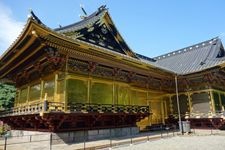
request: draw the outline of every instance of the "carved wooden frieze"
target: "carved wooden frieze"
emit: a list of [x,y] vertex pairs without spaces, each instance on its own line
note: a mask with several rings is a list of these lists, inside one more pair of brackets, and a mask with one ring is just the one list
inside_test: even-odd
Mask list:
[[98,65],[92,73],[92,75],[105,78],[109,78],[112,79],[113,77],[113,68],[111,68],[106,66],[100,65]]
[[56,48],[50,47],[48,47],[44,49],[47,55],[47,57],[46,57],[48,62],[49,62],[53,65],[56,70],[64,70],[65,68],[66,61],[64,60],[66,60],[66,56],[62,54],[60,54]]
[[119,81],[128,82],[129,82],[129,72],[128,71],[120,70],[119,70],[115,76],[114,79]]
[[71,72],[77,73],[88,74],[89,72],[89,64],[88,62],[75,59],[69,58],[68,61],[68,71]]
[[148,77],[146,76],[144,76],[137,74],[132,77],[131,82],[140,87],[147,88],[148,86]]
[[79,60],[74,58],[69,58],[67,62],[68,62],[68,71],[72,73],[76,73],[86,75],[90,75],[94,77],[96,77],[113,80],[123,82],[129,83],[133,86],[135,86],[143,88],[156,89],[156,90],[160,89],[166,91],[172,90],[171,89],[172,83],[173,82],[169,80],[165,80],[151,76],[152,77],[145,75],[139,74],[135,72],[124,70],[120,68],[115,68],[101,64],[97,63],[96,62]]

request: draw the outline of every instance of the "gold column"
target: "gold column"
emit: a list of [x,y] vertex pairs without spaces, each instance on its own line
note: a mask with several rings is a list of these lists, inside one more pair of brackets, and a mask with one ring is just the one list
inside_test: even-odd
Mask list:
[[113,87],[112,92],[112,98],[113,96],[112,100],[112,104],[115,104],[115,83],[113,81],[112,87],[113,85],[112,89]]
[[211,102],[210,100],[211,104],[210,107],[211,105],[210,109],[211,107],[211,112],[214,113],[215,113],[215,105],[213,96],[213,92],[212,94],[213,90],[211,88],[208,93],[209,93],[210,98]]
[[164,109],[165,107],[164,111],[165,109],[165,114],[164,118],[168,118],[167,103],[166,101],[168,100],[164,100],[163,102],[164,104]]
[[90,97],[91,83],[91,79],[88,79],[88,83],[87,92],[87,100],[89,104],[90,102]]
[[67,85],[68,71],[68,61],[69,57],[67,53],[66,57],[66,61],[65,72],[64,87],[64,108],[65,106],[64,111],[67,111],[68,101],[67,96],[68,98],[67,93]]
[[172,98],[171,100],[172,95],[169,95],[169,102],[170,110],[171,114],[175,113],[173,111]]
[[131,89],[129,85],[128,90],[128,105],[132,105],[131,102]]
[[54,100],[52,101],[57,102],[59,102],[58,93],[57,95],[58,89],[58,83],[57,85],[58,79],[58,73],[55,74],[54,88]]
[[20,101],[20,98],[21,90],[18,90],[18,94],[17,92],[18,96],[17,94],[17,99],[15,104],[14,107],[19,105]]
[[221,94],[222,93],[218,92],[219,100],[219,102],[221,110],[222,110],[222,105]]
[[65,84],[64,89],[64,101],[65,99],[64,108],[65,106],[64,110],[67,111],[68,102],[67,89],[67,81],[68,83],[67,79],[68,81],[67,76],[67,72],[65,75],[64,86]]
[[189,92],[187,92],[188,99],[189,107],[189,113],[191,114],[193,110],[191,99],[191,93]]
[[28,86],[27,95],[26,104],[30,103],[29,102],[30,96],[30,86]]
[[44,90],[44,80],[41,79],[41,90],[40,101],[44,102],[44,97],[43,99],[44,96],[44,92],[43,94]]
[[161,117],[162,115],[162,121],[164,125],[165,123],[165,114],[163,104],[163,100],[161,100],[161,115],[162,113]]

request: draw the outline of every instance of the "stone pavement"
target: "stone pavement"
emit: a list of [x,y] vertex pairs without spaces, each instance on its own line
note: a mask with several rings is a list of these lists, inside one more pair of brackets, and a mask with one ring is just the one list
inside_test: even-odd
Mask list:
[[[8,143],[7,148],[7,150],[41,150],[68,150],[85,149],[98,149],[109,149],[112,145],[113,149],[114,149],[122,147],[123,148],[132,145],[132,150],[137,145],[143,145],[143,143],[147,143],[149,141],[148,143],[155,143],[153,142],[157,141],[161,141],[162,138],[164,142],[169,140],[172,139],[176,139],[171,141],[177,141],[177,139],[182,139],[182,138],[186,137],[190,138],[193,137],[193,139],[199,139],[195,137],[197,137],[206,136],[219,136],[223,135],[224,138],[225,132],[225,131],[213,130],[192,130],[192,134],[186,134],[182,135],[178,132],[168,132],[168,134],[165,130],[162,135],[160,131],[156,132],[151,132],[141,133],[134,137],[122,137],[110,139],[104,139],[96,141],[91,141],[79,143],[67,143],[52,145],[50,147],[50,141],[47,137],[43,137],[42,141],[39,140],[30,142],[29,136],[28,136],[24,138],[19,137],[15,138],[8,138],[7,143]],[[0,150],[5,148],[4,147],[4,139],[0,139]],[[156,143],[158,146],[157,142]]]

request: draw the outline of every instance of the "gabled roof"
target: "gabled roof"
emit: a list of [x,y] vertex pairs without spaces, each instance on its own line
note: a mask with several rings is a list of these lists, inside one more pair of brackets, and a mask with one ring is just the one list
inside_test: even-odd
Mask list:
[[[29,18],[22,33],[17,39],[9,48],[0,58],[0,70],[9,63],[14,60],[18,56],[36,39],[43,38],[44,40],[55,41],[55,39],[58,43],[63,42],[80,46],[86,47],[87,53],[91,51],[101,52],[105,54],[109,54],[113,56],[118,59],[140,66],[147,68],[156,69],[172,74],[177,74],[184,75],[193,73],[201,71],[218,66],[225,66],[225,53],[224,48],[220,39],[216,38],[206,41],[163,55],[154,58],[150,58],[133,52],[127,45],[113,23],[107,9],[103,5],[95,12],[81,21],[71,25],[55,29],[54,30],[49,28],[41,22],[39,18],[32,12],[32,17]],[[19,47],[23,47],[22,51]]]
[[153,58],[155,60],[155,65],[160,67],[164,67],[178,74],[179,74],[183,75],[197,72],[214,67],[221,64],[225,63],[225,53],[221,40],[218,38],[214,38],[209,40],[178,50]]
[[[162,67],[156,67],[156,66],[146,62],[143,62],[134,52],[127,50],[121,53],[112,49],[106,48],[108,47],[99,46],[95,43],[93,43],[76,38],[73,38],[64,34],[65,33],[58,32],[61,30],[54,30],[50,28],[43,24],[39,18],[31,11],[31,15],[28,19],[21,34],[17,38],[13,43],[0,58],[0,79],[10,79],[10,73],[14,70],[20,65],[29,59],[35,54],[45,48],[45,46],[51,46],[59,48],[62,51],[72,53],[80,52],[92,57],[95,56],[99,57],[102,56],[106,56],[121,62],[149,70],[155,70],[164,74],[172,75],[173,73]],[[106,25],[113,26],[113,24],[109,19],[110,17],[105,14],[104,18],[104,22]],[[120,36],[117,30],[112,30],[116,32],[116,38],[111,40],[119,40],[118,45],[123,40]],[[61,29],[67,29],[71,27],[65,27]],[[100,32],[99,29],[96,33]],[[110,35],[112,32],[110,29]],[[113,29],[113,27],[109,28]],[[64,49],[63,47],[67,47]]]
[[105,6],[100,6],[97,11],[90,15],[86,17],[84,17],[84,19],[79,22],[63,27],[61,27],[54,30],[59,33],[74,39],[77,39],[106,48],[116,52],[136,58],[138,58],[136,55],[128,46],[116,28]]

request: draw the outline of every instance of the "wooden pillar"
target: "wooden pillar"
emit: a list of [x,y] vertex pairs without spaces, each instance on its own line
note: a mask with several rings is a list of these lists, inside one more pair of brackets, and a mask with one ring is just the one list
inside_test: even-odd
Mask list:
[[164,100],[163,102],[164,106],[165,110],[164,108],[165,111],[164,116],[164,121],[166,117],[167,119],[168,117],[168,113],[167,109],[168,111],[167,104],[167,100]]
[[90,101],[91,99],[90,98],[91,84],[91,79],[89,77],[88,82],[88,83],[87,87],[88,85],[87,90],[87,99],[88,103],[92,102]]
[[210,108],[212,113],[215,113],[215,105],[213,95],[213,90],[211,90],[213,89],[209,90],[208,94],[209,92],[209,96],[211,104],[210,106],[212,106]]
[[115,83],[113,81],[112,89],[113,87],[112,92],[112,98],[113,96],[112,100],[112,104],[115,104],[115,96],[116,98],[115,91]]
[[17,98],[15,105],[16,104],[14,107],[19,105],[20,103],[21,98],[20,100],[21,89],[20,91],[19,89],[17,95],[18,93]]
[[28,86],[27,91],[27,95],[26,104],[30,103],[29,102],[30,96],[30,86]]
[[[151,112],[150,102],[150,98],[149,91],[147,93],[147,104],[149,107],[149,111]],[[148,117],[148,124],[150,127],[151,123],[151,119],[150,121],[151,113]]]
[[221,94],[222,93],[218,92],[219,100],[220,108],[221,112],[223,108],[222,109],[223,106],[222,105]]
[[132,91],[130,86],[128,86],[128,104],[126,105],[132,105],[131,97]]
[[41,79],[41,90],[40,99],[43,103],[44,101],[44,80]]
[[162,123],[165,124],[165,117],[164,107],[163,103],[164,104],[162,99],[160,103],[161,105],[161,111]]
[[69,73],[65,73],[64,87],[64,103],[65,101],[64,106],[65,107],[64,110],[67,111],[68,101],[67,90],[67,86],[68,82],[67,84],[68,80],[67,78],[68,74]]
[[189,107],[189,113],[191,114],[193,110],[191,99],[191,93],[189,92],[187,92],[188,99]]
[[52,101],[56,102],[60,102],[58,96],[57,92],[58,94],[58,73],[55,74],[54,87],[54,100]]
[[67,111],[68,101],[68,100],[67,97],[68,99],[67,92],[67,82],[68,78],[67,80],[68,74],[68,63],[69,57],[67,53],[66,58],[65,71],[64,86],[64,111]]
[[175,113],[173,111],[172,99],[172,95],[169,95],[169,103],[170,109],[169,107],[171,114]]

